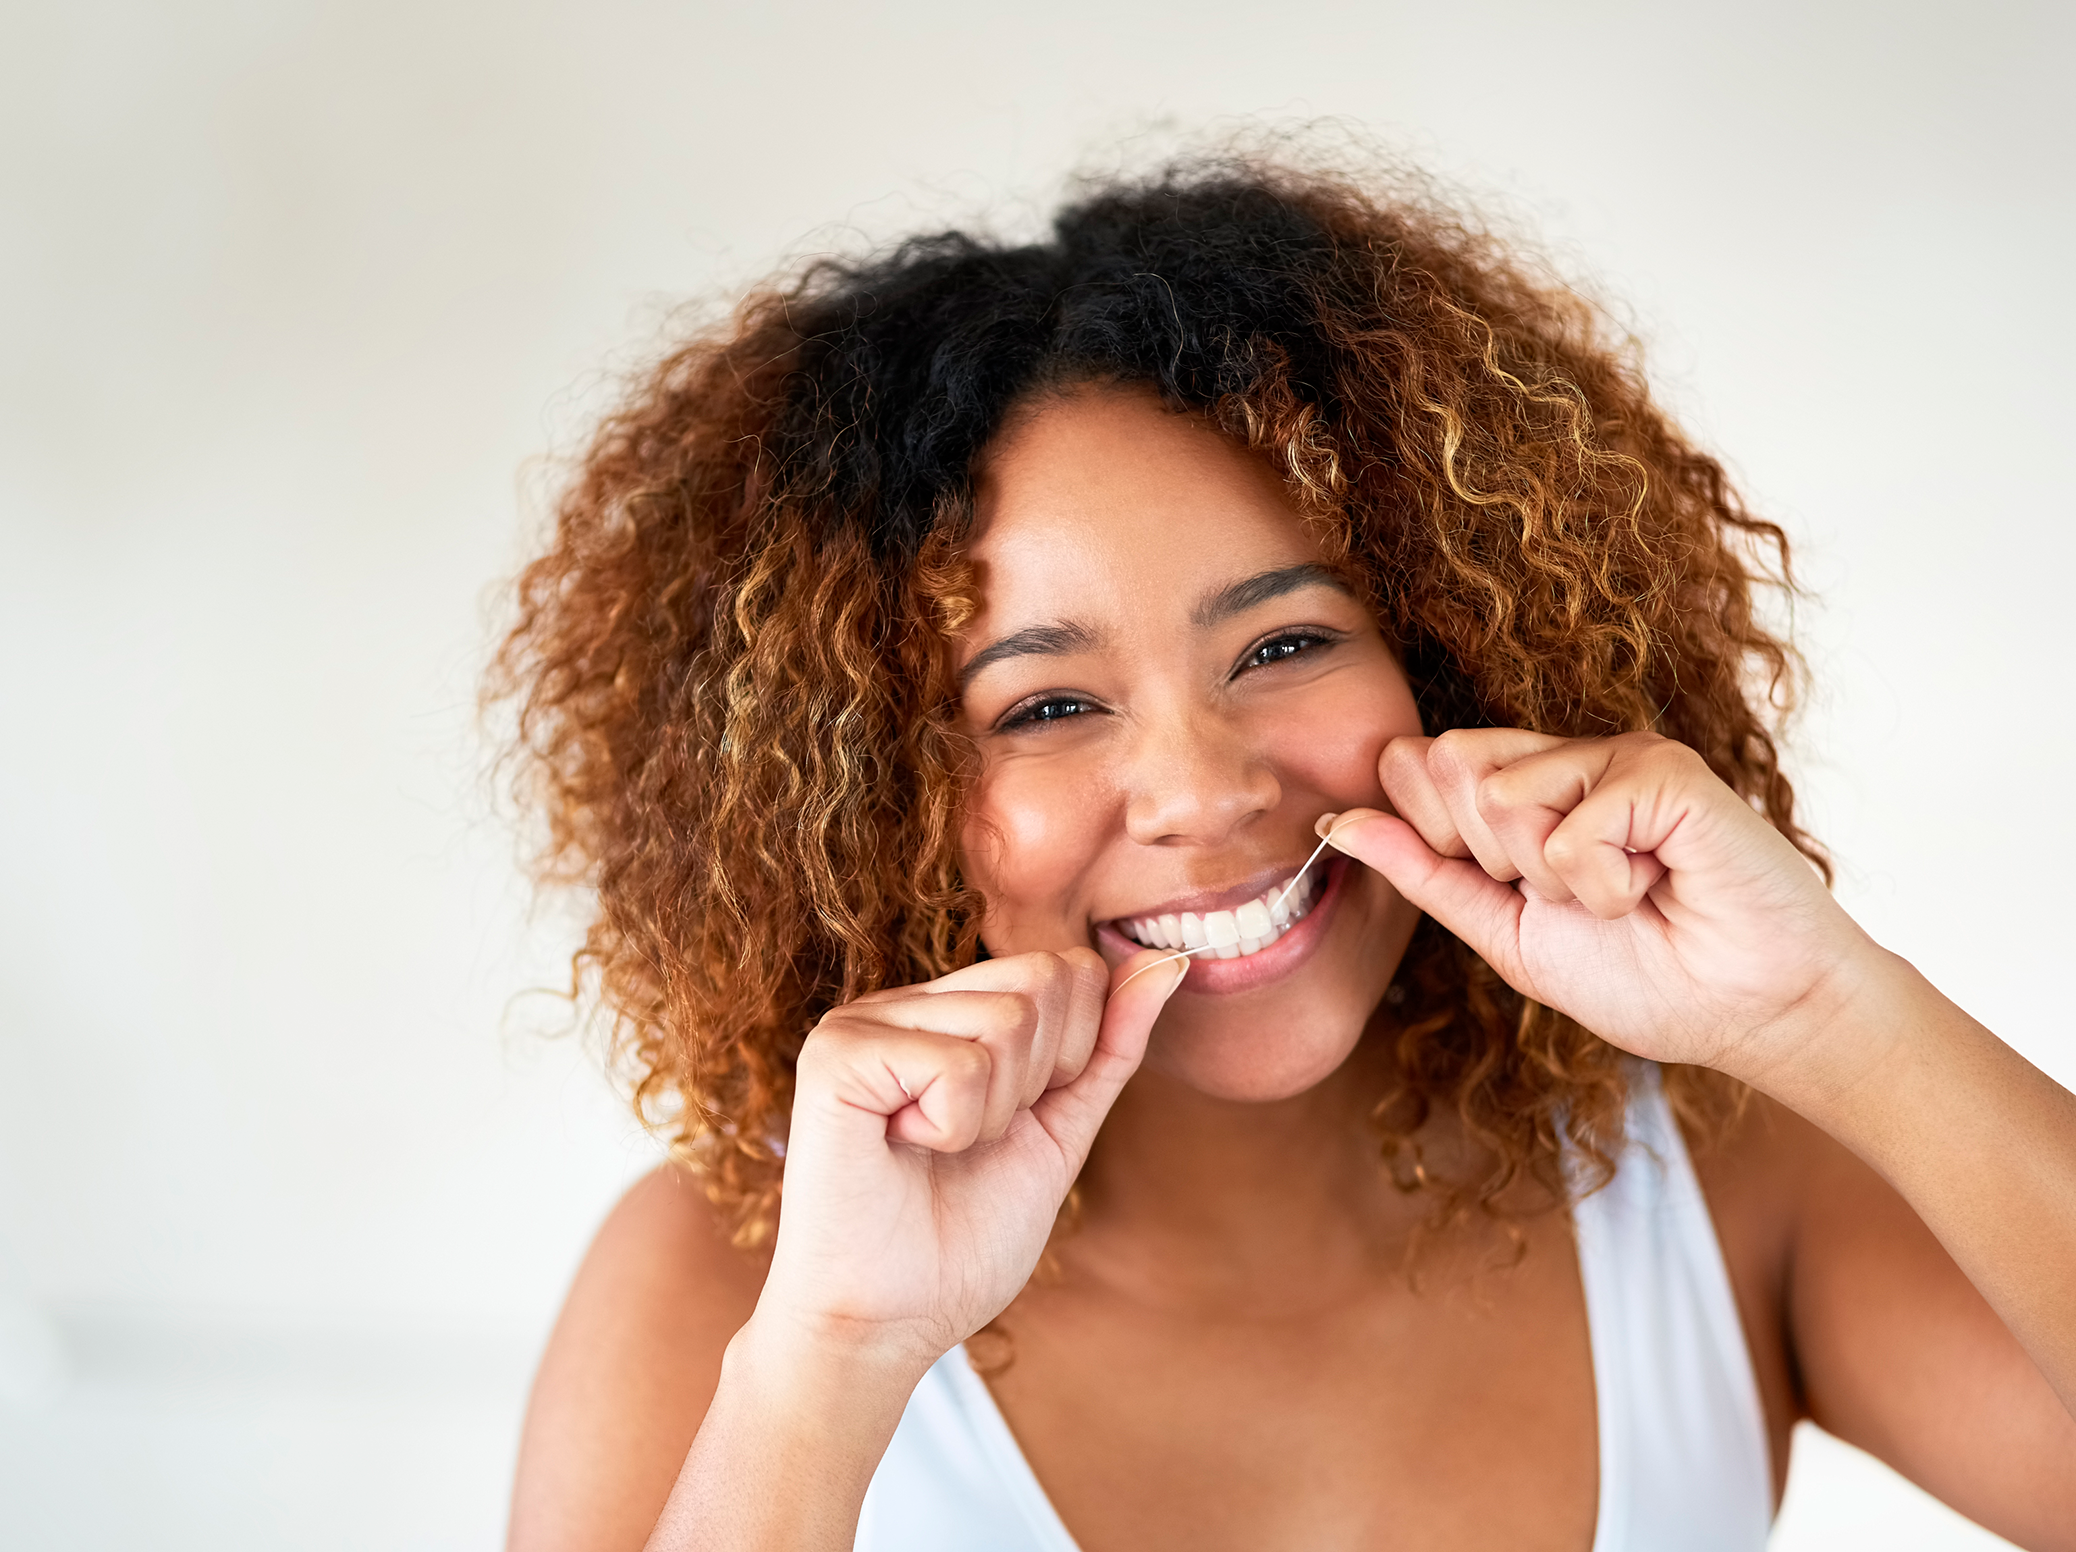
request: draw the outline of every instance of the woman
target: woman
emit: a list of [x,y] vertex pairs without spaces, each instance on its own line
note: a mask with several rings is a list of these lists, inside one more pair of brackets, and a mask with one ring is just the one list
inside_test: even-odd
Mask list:
[[2076,1102],[1867,938],[1829,897],[1768,731],[1793,661],[1753,612],[1763,555],[1787,553],[1597,337],[1593,312],[1426,199],[1238,163],[1202,166],[1084,198],[1039,246],[933,237],[766,292],[643,380],[599,435],[522,590],[503,665],[552,835],[549,871],[595,881],[599,912],[579,961],[613,1009],[640,1106],[674,1130],[678,1161],[637,1185],[599,1233],[542,1362],[519,1462],[514,1548],[1759,1548],[1779,1497],[1792,1423],[1808,1415],[2025,1546],[2076,1547]]

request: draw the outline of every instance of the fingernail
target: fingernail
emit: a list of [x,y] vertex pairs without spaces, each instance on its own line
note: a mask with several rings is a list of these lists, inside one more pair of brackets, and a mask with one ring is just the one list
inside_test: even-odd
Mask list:
[[1353,816],[1342,814],[1326,816],[1326,820],[1331,822],[1320,832],[1326,843],[1338,850],[1346,851],[1336,836],[1338,831],[1352,827],[1370,816],[1364,815]]
[[1315,824],[1315,834],[1323,839],[1327,837],[1334,821],[1339,817],[1337,813],[1331,812],[1320,815]]
[[1144,975],[1169,965],[1178,966],[1163,995],[1164,999],[1177,988],[1186,973],[1191,961],[1187,955],[1177,954],[1165,959],[1156,960],[1133,971],[1116,989],[1120,992],[1133,981]]

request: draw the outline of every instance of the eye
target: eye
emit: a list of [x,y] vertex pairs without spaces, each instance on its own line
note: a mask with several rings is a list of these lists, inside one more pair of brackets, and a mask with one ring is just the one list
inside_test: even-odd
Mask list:
[[1314,628],[1281,631],[1259,642],[1245,654],[1234,671],[1236,675],[1249,669],[1266,667],[1337,644],[1341,638],[1339,634]]
[[996,731],[1007,732],[1034,729],[1073,718],[1099,713],[1104,709],[1099,704],[1083,696],[1053,692],[1033,697],[1011,708],[996,724]]

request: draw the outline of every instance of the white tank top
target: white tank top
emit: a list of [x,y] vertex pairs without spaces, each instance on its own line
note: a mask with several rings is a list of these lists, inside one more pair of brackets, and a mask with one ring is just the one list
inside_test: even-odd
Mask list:
[[[1636,1085],[1628,1119],[1629,1144],[1609,1185],[1575,1205],[1574,1220],[1596,1384],[1599,1461],[1598,1506],[1592,1552],[1764,1552],[1772,1504],[1769,1452],[1757,1386],[1720,1247],[1682,1139],[1651,1067]],[[866,1494],[855,1544],[857,1552],[1076,1552],[1075,1543],[1043,1491],[989,1392],[960,1347],[946,1354],[918,1385]]]

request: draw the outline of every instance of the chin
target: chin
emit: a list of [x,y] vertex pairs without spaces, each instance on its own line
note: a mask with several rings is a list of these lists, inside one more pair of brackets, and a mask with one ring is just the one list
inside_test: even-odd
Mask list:
[[[1418,914],[1379,877],[1359,868],[1343,883],[1344,868],[1339,869],[1306,926],[1318,929],[1314,934],[1291,933],[1260,957],[1295,948],[1294,962],[1268,984],[1230,990],[1206,974],[1195,989],[1187,976],[1154,1028],[1145,1060],[1147,1068],[1209,1097],[1235,1102],[1266,1103],[1292,1098],[1319,1085],[1344,1064],[1357,1047],[1411,937]],[[1102,945],[1113,952],[1138,947],[1120,940]],[[1231,972],[1247,961],[1220,962],[1216,970]]]
[[1209,1097],[1240,1103],[1269,1103],[1303,1094],[1325,1080],[1349,1058],[1362,1034],[1359,1026],[1329,1038],[1293,1039],[1287,1033],[1269,1035],[1258,1024],[1243,1031],[1211,1033],[1180,1029],[1171,1034],[1157,1026],[1145,1060],[1146,1067]]

